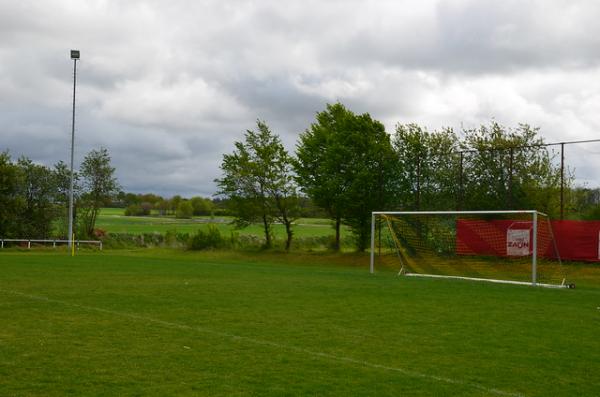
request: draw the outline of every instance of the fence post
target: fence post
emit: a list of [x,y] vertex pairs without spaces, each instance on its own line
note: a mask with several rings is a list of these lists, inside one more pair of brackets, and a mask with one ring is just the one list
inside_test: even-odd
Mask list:
[[464,185],[463,168],[464,156],[463,151],[460,151],[459,175],[459,182],[458,197],[457,210],[462,210],[464,198]]
[[32,248],[31,247],[31,240],[28,240],[28,249]]
[[512,179],[513,169],[514,149],[512,146],[510,149],[509,165],[508,186],[508,207],[509,209],[513,209],[513,177]]
[[100,247],[99,247],[101,251],[103,249],[103,245],[101,240],[100,242]]
[[416,210],[418,211],[420,210],[421,182],[421,167],[420,154],[418,151],[417,156],[417,160],[416,165],[417,169],[416,182],[417,183],[416,188],[416,195],[415,199],[416,203]]
[[2,239],[1,242],[1,247],[3,250],[4,246],[4,239]]

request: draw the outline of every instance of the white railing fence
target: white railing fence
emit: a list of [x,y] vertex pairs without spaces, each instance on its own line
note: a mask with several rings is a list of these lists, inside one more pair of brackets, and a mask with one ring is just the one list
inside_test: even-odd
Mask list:
[[[40,243],[45,244],[52,243],[54,248],[59,244],[67,244],[70,240],[50,239],[0,239],[0,248],[5,248],[5,242],[14,243],[20,243],[27,242],[27,248],[31,250],[31,243]],[[103,250],[102,241],[90,240],[73,240],[77,248],[79,248],[80,244],[85,244],[98,245],[100,250]]]

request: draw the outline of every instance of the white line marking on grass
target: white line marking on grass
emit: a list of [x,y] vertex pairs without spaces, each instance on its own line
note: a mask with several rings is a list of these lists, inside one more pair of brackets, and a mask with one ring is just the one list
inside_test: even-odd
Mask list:
[[343,356],[326,353],[259,339],[213,330],[206,328],[181,324],[152,318],[131,313],[121,312],[103,308],[73,303],[41,296],[32,295],[16,291],[0,289],[0,292],[28,298],[34,300],[43,301],[86,310],[93,311],[156,324],[169,328],[179,329],[204,333],[227,338],[237,341],[244,341],[252,344],[271,347],[335,361],[353,364],[364,367],[375,369],[379,369],[403,374],[411,377],[425,379],[455,385],[470,387],[493,395],[513,397],[522,397],[522,394],[509,392],[494,388],[489,388],[480,384],[429,374],[419,372],[398,367],[393,367]]

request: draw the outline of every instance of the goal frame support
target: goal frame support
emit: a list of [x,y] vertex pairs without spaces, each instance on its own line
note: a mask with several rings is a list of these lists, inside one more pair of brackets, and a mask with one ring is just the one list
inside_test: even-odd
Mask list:
[[518,215],[529,214],[532,218],[533,228],[532,261],[531,282],[502,280],[467,277],[409,273],[405,274],[406,276],[417,277],[442,278],[459,279],[477,281],[482,281],[511,284],[536,286],[554,288],[567,288],[570,286],[564,283],[559,285],[539,283],[537,280],[537,237],[538,226],[537,228],[538,215],[545,216],[549,215],[535,210],[500,210],[498,211],[373,211],[371,219],[371,239],[370,262],[370,273],[374,274],[375,246],[375,225],[377,215],[479,215],[488,215],[495,214],[508,215],[513,214]]

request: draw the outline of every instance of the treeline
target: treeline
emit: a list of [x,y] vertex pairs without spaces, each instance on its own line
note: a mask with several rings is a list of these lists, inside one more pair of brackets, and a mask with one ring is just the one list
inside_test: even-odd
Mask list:
[[165,198],[159,195],[150,193],[144,194],[139,194],[120,192],[117,196],[115,201],[110,205],[113,207],[121,207],[125,208],[124,214],[127,216],[146,216],[150,215],[152,211],[156,211],[159,215],[173,215],[179,218],[191,218],[192,216],[215,215],[223,214],[218,204],[209,198],[199,197],[193,197],[189,199],[176,195],[170,198]]
[[227,205],[240,227],[256,221],[262,224],[267,248],[272,244],[272,223],[279,222],[285,226],[287,233],[286,249],[290,247],[293,235],[293,222],[298,216],[298,200],[304,194],[323,210],[332,221],[336,232],[334,247],[339,249],[341,224],[349,226],[359,250],[365,250],[369,244],[371,212],[375,210],[481,210],[536,209],[556,218],[559,214],[561,179],[569,198],[569,206],[574,207],[577,189],[571,189],[572,176],[564,174],[546,147],[538,129],[523,123],[514,128],[507,128],[494,121],[473,129],[465,129],[458,133],[450,128],[432,131],[415,124],[398,124],[392,134],[387,133],[382,123],[365,114],[355,114],[339,102],[316,114],[316,120],[300,136],[293,154],[286,151],[278,135],[272,132],[264,121],[258,120],[256,130],[247,130],[242,141],[236,142],[232,153],[224,155],[221,166],[222,176],[215,180],[219,188],[218,195],[227,199]]
[[[62,161],[51,167],[36,164],[24,156],[14,161],[8,152],[1,152],[0,157],[0,238],[67,238],[68,230],[68,209],[71,173],[68,166]],[[114,174],[107,149],[103,148],[88,153],[81,164],[79,172],[74,173],[74,224],[77,238],[92,237],[97,216],[100,210],[120,189]]]
[[[177,195],[167,198],[151,193],[146,193],[142,194],[120,192],[113,201],[108,204],[112,208],[124,208],[124,214],[127,216],[148,216],[154,213],[161,216],[174,216],[177,218],[190,218],[193,216],[231,216],[227,199],[216,197],[209,198],[198,196],[187,198]],[[325,216],[324,211],[313,203],[308,197],[300,196],[298,199],[298,211],[300,217],[313,218],[321,218]]]

